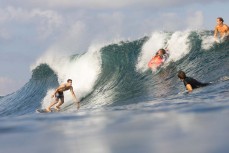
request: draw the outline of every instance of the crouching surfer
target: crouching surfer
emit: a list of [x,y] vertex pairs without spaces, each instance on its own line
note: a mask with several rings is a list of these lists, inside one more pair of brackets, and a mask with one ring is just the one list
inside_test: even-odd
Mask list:
[[51,97],[53,97],[51,98],[55,97],[55,100],[52,102],[51,103],[46,109],[47,112],[51,112],[51,107],[55,105],[56,103],[57,105],[55,107],[56,110],[59,110],[61,105],[64,103],[64,93],[62,92],[69,90],[70,90],[71,93],[74,99],[77,104],[77,108],[78,110],[80,106],[79,101],[77,101],[75,94],[73,90],[72,81],[73,80],[69,79],[68,78],[67,83],[65,83],[59,86],[55,91]]

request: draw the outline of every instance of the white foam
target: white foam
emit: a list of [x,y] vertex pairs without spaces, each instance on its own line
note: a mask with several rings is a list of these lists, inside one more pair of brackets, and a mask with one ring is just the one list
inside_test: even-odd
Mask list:
[[205,50],[209,50],[212,46],[213,48],[213,46],[215,42],[214,36],[203,35],[201,38],[202,40],[201,48]]
[[165,33],[161,32],[153,32],[150,38],[143,46],[140,54],[138,58],[138,62],[136,66],[137,71],[143,72],[147,70],[148,68],[148,63],[152,57],[157,51],[159,49],[163,47],[165,42],[166,37],[167,37]]
[[[49,65],[54,71],[57,75],[59,84],[66,83],[67,79],[72,79],[73,81],[73,88],[78,100],[85,96],[93,90],[93,87],[101,71],[101,58],[100,49],[102,45],[92,45],[85,54],[79,56],[73,59],[72,59],[68,56],[64,56],[60,54],[55,54],[54,52],[50,51],[40,58],[32,68],[34,68],[41,64],[41,63],[45,63]],[[50,89],[44,99],[42,103],[42,107],[45,107],[50,104],[51,99],[50,98],[50,97],[53,93],[54,89]],[[73,102],[72,96],[71,95],[69,91],[65,92],[65,104]]]
[[180,59],[185,55],[190,52],[191,47],[190,46],[190,41],[188,37],[189,37],[191,31],[187,30],[188,31],[178,31],[173,33],[169,39],[167,43],[168,44],[167,47],[168,48],[170,52],[170,56],[168,60],[169,61],[176,61]]
[[185,55],[190,51],[190,45],[188,37],[190,35],[190,31],[186,30],[188,31],[178,31],[171,34],[162,32],[153,32],[150,38],[143,46],[140,54],[138,58],[138,62],[136,66],[136,70],[139,72],[145,72],[148,68],[148,63],[152,57],[153,56],[155,55],[156,51],[161,48],[168,48],[170,55],[170,56],[167,62],[172,61],[176,61],[178,60]]

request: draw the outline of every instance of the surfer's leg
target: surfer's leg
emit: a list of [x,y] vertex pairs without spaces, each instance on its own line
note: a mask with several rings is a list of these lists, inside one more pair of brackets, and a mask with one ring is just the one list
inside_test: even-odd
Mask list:
[[56,110],[60,110],[60,106],[64,103],[64,97],[63,97],[59,99],[61,100],[60,101],[55,107]]
[[55,98],[55,101],[51,102],[51,103],[46,109],[47,112],[51,112],[51,107],[55,105],[57,102],[58,104],[58,98]]

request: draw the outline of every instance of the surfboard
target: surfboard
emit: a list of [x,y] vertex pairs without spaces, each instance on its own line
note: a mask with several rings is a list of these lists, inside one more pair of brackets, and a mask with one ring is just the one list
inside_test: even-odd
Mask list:
[[47,112],[46,109],[36,109],[36,113],[47,113],[58,112],[56,109],[52,108],[51,107],[51,112]]

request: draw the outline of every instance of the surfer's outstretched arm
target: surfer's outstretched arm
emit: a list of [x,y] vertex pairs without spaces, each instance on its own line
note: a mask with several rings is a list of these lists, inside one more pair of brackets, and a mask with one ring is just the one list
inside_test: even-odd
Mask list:
[[77,109],[81,108],[80,107],[80,102],[78,101],[77,100],[76,96],[73,90],[73,86],[72,88],[71,86],[70,91],[73,97],[75,102],[77,105]]

